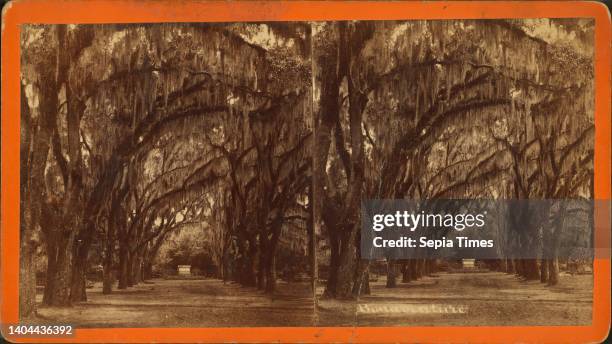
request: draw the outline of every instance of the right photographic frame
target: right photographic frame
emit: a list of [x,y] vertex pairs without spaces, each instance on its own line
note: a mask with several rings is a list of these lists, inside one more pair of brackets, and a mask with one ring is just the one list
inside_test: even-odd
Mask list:
[[[315,134],[313,173],[318,276],[317,301],[319,325],[372,326],[485,326],[590,325],[592,320],[594,211],[594,19],[532,19],[318,22],[312,24]],[[489,208],[487,224],[480,232],[497,233],[486,255],[456,253],[458,235],[443,224],[417,231],[425,243],[417,248],[393,247],[376,255],[364,251],[372,248],[366,219],[386,208],[383,203],[372,206],[371,200],[429,201],[415,213],[427,218],[435,208],[438,213],[465,212],[466,202],[443,202],[450,200],[468,200],[471,207]],[[396,203],[386,213],[397,217],[401,226],[402,216]],[[466,239],[475,234],[466,229],[463,233]],[[345,299],[358,300],[347,305]]]

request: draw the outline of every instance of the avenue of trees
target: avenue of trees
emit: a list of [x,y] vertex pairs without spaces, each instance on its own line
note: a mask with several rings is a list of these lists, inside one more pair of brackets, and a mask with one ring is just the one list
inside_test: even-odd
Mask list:
[[[351,298],[368,291],[368,262],[359,260],[360,203],[362,199],[450,199],[454,198],[529,199],[592,198],[593,148],[593,72],[592,55],[593,23],[585,20],[545,20],[523,21],[488,20],[482,21],[339,22],[316,24],[313,33],[317,105],[314,173],[315,203],[322,216],[318,220],[326,234],[331,252],[329,277],[324,294],[330,297]],[[549,221],[547,215],[522,212],[517,218],[539,219],[538,232],[518,230],[511,244],[532,251],[555,248],[551,241],[560,236],[564,223]],[[558,259],[542,261],[540,271],[536,259],[505,259],[496,265],[499,269],[552,284],[558,281]],[[404,283],[435,270],[435,262],[424,258],[401,261],[388,260],[387,287],[394,287],[400,270]]]
[[149,277],[153,260],[167,236],[185,226],[207,222],[220,266],[219,276],[273,292],[275,285],[275,256],[282,230],[290,224],[305,231],[309,204],[308,187],[310,166],[311,124],[309,24],[208,25],[204,24],[157,24],[153,25],[65,25],[27,26],[22,33],[21,152],[22,204],[20,298],[21,316],[27,316],[35,312],[35,263],[37,252],[42,251],[47,263],[43,303],[60,307],[86,299],[86,276],[92,254],[101,255],[104,269],[104,293],[111,293],[113,288],[125,289]]
[[[295,245],[309,253],[321,245],[309,238],[323,237],[330,258],[324,296],[343,299],[369,293],[369,262],[359,259],[360,206],[363,199],[450,199],[454,198],[511,199],[592,198],[594,116],[592,43],[594,22],[587,20],[462,21],[352,22],[229,24],[29,25],[22,29],[21,60],[21,148],[20,313],[23,318],[36,313],[36,261],[41,254],[46,262],[43,303],[52,306],[67,306],[86,299],[87,272],[97,256],[103,268],[103,293],[128,288],[149,278],[161,247],[184,228],[200,226],[208,255],[216,267],[216,277],[274,293],[280,245]],[[550,214],[535,214],[525,211],[516,216],[539,221],[538,231],[516,231],[511,244],[537,252],[555,249],[554,241],[565,228],[555,215],[565,209],[550,209]],[[501,251],[497,269],[556,285],[559,271],[558,259],[505,259]],[[387,260],[387,287],[394,287],[399,275],[405,283],[435,271],[436,262],[428,259]]]

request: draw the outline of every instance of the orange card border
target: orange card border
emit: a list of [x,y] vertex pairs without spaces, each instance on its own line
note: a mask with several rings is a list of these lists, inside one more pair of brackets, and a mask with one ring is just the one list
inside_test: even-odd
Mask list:
[[[2,33],[2,57],[1,220],[0,255],[1,301],[0,318],[3,323],[16,323],[18,318],[19,229],[19,147],[20,143],[19,102],[19,25],[26,23],[95,23],[281,21],[431,19],[482,19],[505,18],[572,18],[587,17],[595,19],[595,81],[596,85],[595,106],[595,199],[610,201],[611,160],[610,53],[610,18],[608,10],[603,4],[594,2],[556,1],[410,2],[323,1],[267,2],[227,2],[159,1],[153,2],[121,0],[111,1],[49,1],[23,0],[10,3],[3,10]],[[593,319],[591,326],[526,326],[420,327],[339,327],[195,328],[133,328],[111,329],[76,329],[74,338],[43,339],[48,342],[273,342],[462,342],[594,342],[603,340],[608,334],[610,323],[610,253],[594,260]],[[41,338],[9,338],[13,342],[41,342]],[[595,240],[601,243],[609,233],[599,231]],[[603,224],[609,231],[610,219],[607,213],[607,224]]]

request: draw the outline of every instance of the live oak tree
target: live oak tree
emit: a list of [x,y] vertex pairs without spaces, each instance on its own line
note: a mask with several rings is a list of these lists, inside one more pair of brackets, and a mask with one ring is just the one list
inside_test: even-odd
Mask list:
[[20,302],[20,313],[27,317],[34,311],[31,288],[35,288],[31,263],[35,243],[30,239],[37,234],[43,238],[47,255],[47,278],[43,302],[52,305],[62,305],[70,302],[70,274],[72,255],[72,248],[83,214],[82,202],[86,188],[79,129],[84,107],[81,90],[76,90],[73,81],[74,71],[70,65],[80,58],[83,52],[92,42],[93,32],[87,27],[69,28],[63,25],[51,27],[36,26],[23,33],[22,40],[23,61],[22,86],[22,131],[22,202],[24,206],[22,232],[22,248],[21,271],[24,292]]

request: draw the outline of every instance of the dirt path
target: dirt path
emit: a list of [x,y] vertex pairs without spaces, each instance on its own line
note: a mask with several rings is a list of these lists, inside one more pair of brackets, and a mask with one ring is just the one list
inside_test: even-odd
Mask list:
[[386,289],[383,281],[372,282],[372,295],[361,298],[358,302],[342,302],[331,300],[320,300],[318,312],[314,313],[308,283],[279,283],[278,294],[271,297],[251,288],[246,288],[216,280],[157,280],[103,296],[100,285],[88,290],[89,301],[70,308],[39,307],[40,321],[73,324],[78,327],[220,327],[243,326],[364,326],[499,325],[585,325],[591,322],[592,276],[561,276],[560,286],[550,288],[535,282],[522,282],[513,276],[500,273],[459,273],[455,274],[442,274],[406,284],[400,284],[396,289]]
[[81,327],[205,327],[231,326],[298,326],[312,323],[312,302],[308,297],[309,293],[307,284],[295,284],[279,283],[279,293],[272,297],[265,295],[253,288],[247,288],[234,284],[226,284],[218,280],[165,280],[160,279],[123,290],[116,290],[110,295],[103,295],[98,284],[88,291],[89,301],[76,305],[71,308],[58,308],[40,307],[38,313],[47,320],[56,319]]
[[[372,283],[372,295],[361,298],[357,304],[350,307],[342,307],[345,317],[328,317],[336,320],[334,325],[349,326],[352,322],[360,326],[427,326],[460,325],[464,326],[521,325],[589,325],[592,317],[592,275],[571,276],[562,274],[559,286],[547,287],[538,281],[521,281],[512,275],[490,272],[492,273],[469,273],[441,274],[437,277],[427,277],[415,282],[400,284],[394,289],[385,288],[385,280]],[[335,313],[338,309],[338,302],[323,300],[320,308],[329,313]]]

